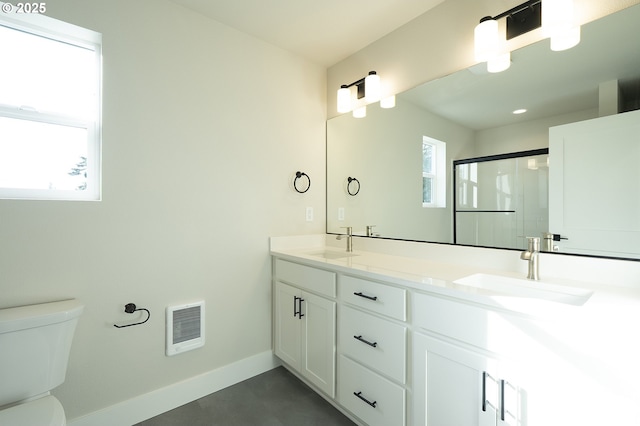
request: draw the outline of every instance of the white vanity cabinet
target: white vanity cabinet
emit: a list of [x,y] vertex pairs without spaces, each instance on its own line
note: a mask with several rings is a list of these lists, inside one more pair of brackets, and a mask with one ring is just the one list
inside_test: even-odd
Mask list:
[[275,264],[274,303],[274,352],[281,359],[319,389],[332,398],[335,396],[335,348],[336,310],[335,293],[336,273],[276,259]]
[[[481,274],[488,280],[490,276],[475,266],[363,251],[349,256],[336,249],[307,243],[306,239],[290,248],[273,247],[274,352],[292,371],[361,426],[494,426],[640,425],[640,348],[633,334],[635,325],[640,324],[640,289],[605,283],[581,283],[561,278],[567,285],[594,292],[586,301],[572,298],[573,292],[560,292],[548,298],[545,281],[528,285],[514,283],[514,289],[461,283],[460,277]],[[512,277],[514,273],[505,272],[496,276]]]
[[500,363],[489,355],[480,351],[470,350],[421,333],[413,333],[413,362],[414,392],[412,425],[437,426],[441,425],[514,426],[519,425],[519,410],[518,395],[519,389],[504,376],[509,374],[500,370]]
[[338,314],[338,389],[337,398],[339,403],[371,426],[403,426],[406,422],[406,391],[405,386],[407,377],[406,358],[407,339],[406,314],[406,289],[345,275],[339,275],[338,286],[339,307]]
[[515,426],[522,424],[521,409],[525,395],[518,386],[516,374],[506,360],[499,360],[497,355],[485,349],[500,349],[510,337],[505,328],[500,326],[500,315],[478,307],[443,298],[417,293],[414,297],[414,330],[412,342],[412,367],[413,377],[412,424],[430,426],[450,425]]

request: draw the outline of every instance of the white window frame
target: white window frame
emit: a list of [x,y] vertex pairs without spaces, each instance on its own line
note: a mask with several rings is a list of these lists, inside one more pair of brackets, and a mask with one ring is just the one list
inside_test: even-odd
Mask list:
[[430,203],[422,202],[422,206],[426,208],[445,208],[446,206],[446,143],[430,137],[423,136],[421,149],[421,153],[424,153],[424,146],[428,145],[432,147],[432,160],[431,173],[428,173],[423,170],[422,175],[424,186],[424,177],[428,177],[432,179],[433,184],[432,193],[432,199]]
[[[91,119],[85,119],[22,109],[18,106],[0,104],[0,116],[5,117],[73,127],[83,128],[87,130],[87,188],[81,191],[69,190],[0,188],[0,199],[57,200],[74,200],[101,201],[101,169],[102,91],[102,34],[39,14],[20,14],[15,12],[15,5],[14,12],[0,13],[0,25],[50,39],[89,49],[95,52],[97,79],[95,117]],[[7,3],[0,2],[3,11],[4,7]]]

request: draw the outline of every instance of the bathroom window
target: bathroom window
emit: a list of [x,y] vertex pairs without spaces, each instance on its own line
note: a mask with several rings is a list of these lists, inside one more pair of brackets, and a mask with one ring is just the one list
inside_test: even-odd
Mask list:
[[0,70],[0,199],[100,200],[101,107],[101,35],[42,15],[10,13],[0,14],[0,56],[2,63]]
[[423,135],[422,148],[422,203],[423,207],[446,207],[446,143]]

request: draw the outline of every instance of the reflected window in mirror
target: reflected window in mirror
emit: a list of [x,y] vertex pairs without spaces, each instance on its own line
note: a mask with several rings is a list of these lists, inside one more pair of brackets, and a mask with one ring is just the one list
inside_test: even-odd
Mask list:
[[422,148],[422,182],[423,194],[422,201],[423,207],[438,207],[442,208],[446,207],[446,143],[423,135]]
[[461,164],[457,169],[457,176],[459,183],[460,190],[457,191],[458,198],[457,202],[459,207],[464,208],[477,208],[478,204],[477,200],[478,196],[478,163],[471,163],[467,164]]

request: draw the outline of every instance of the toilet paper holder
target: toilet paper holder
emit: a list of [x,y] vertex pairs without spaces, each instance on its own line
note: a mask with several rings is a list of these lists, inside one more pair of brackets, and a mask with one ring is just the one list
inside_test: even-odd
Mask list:
[[137,311],[145,311],[147,314],[147,318],[143,321],[135,323],[123,325],[120,325],[114,324],[114,327],[119,328],[132,327],[130,326],[140,325],[146,323],[150,318],[150,312],[148,309],[144,308],[137,308],[135,304],[133,303],[127,303],[124,308],[124,312],[131,314]]

